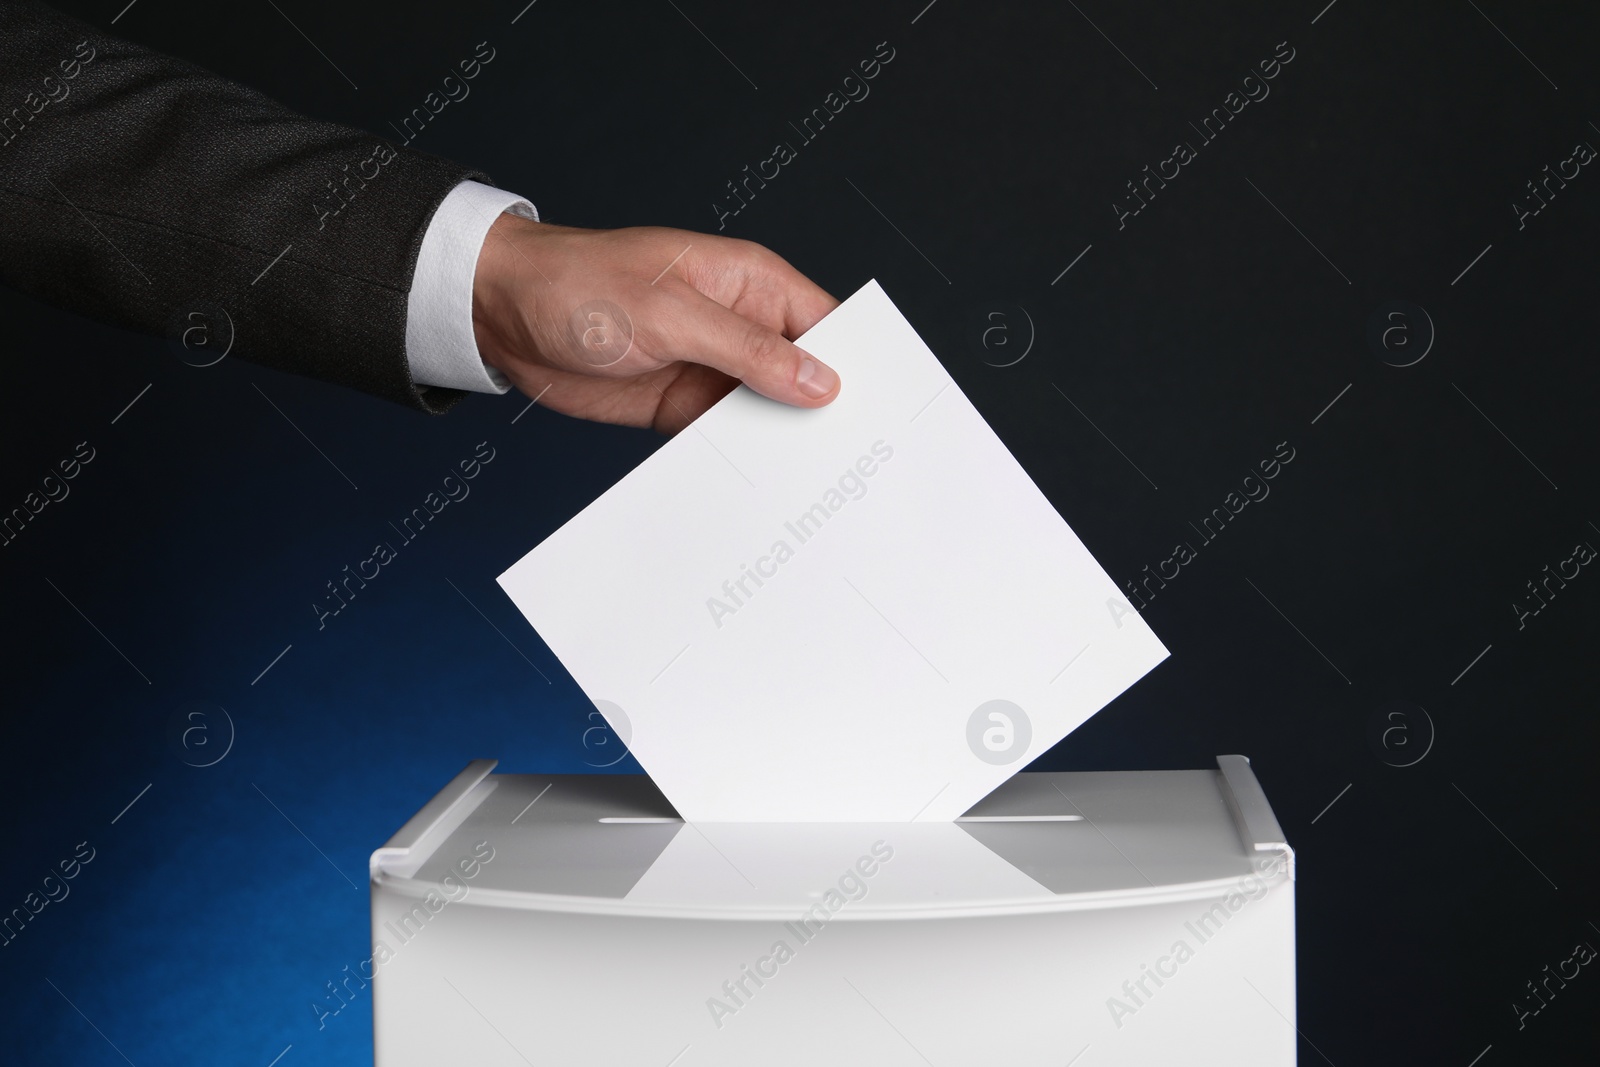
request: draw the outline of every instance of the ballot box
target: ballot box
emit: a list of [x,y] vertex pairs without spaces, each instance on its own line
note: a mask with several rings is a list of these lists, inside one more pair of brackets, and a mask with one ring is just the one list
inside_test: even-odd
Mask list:
[[1281,1067],[1295,1062],[1294,856],[1245,757],[1221,755],[1214,770],[1018,773],[954,822],[685,823],[645,775],[495,775],[491,759],[474,762],[420,809],[370,860],[373,956],[362,971],[373,987],[376,1067],[564,1065],[880,1065],[884,1067],[1088,1067],[1214,1064]]

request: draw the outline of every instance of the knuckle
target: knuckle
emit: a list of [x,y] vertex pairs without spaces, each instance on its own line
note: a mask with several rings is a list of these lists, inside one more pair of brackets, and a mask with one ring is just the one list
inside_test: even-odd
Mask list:
[[743,239],[733,239],[733,251],[740,262],[753,269],[770,269],[781,261],[781,257],[766,246],[754,241]]
[[742,329],[740,348],[743,360],[751,371],[766,374],[775,374],[785,369],[789,361],[789,345],[783,338],[762,324],[749,321]]

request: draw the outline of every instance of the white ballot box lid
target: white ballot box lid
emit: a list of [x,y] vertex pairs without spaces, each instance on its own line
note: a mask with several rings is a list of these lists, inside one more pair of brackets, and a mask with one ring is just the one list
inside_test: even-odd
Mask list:
[[1247,879],[1293,879],[1293,855],[1245,756],[1220,756],[1216,770],[1017,773],[955,822],[685,823],[645,775],[493,774],[493,760],[474,761],[371,857],[373,886],[407,897],[436,893],[469,905],[582,913],[708,919],[789,919],[820,901],[841,921],[950,917],[1097,909],[1218,897]]

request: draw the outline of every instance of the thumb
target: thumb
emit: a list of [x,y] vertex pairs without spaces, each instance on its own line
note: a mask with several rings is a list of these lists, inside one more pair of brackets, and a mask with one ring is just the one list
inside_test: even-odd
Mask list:
[[833,369],[768,326],[740,315],[697,292],[685,293],[686,302],[656,339],[660,347],[652,346],[658,356],[704,364],[740,380],[759,393],[780,402],[807,408],[821,407],[835,399],[840,387],[840,378]]

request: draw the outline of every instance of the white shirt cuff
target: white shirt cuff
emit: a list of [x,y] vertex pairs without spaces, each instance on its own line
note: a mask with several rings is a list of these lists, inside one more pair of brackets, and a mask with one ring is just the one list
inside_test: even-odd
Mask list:
[[414,383],[479,392],[505,393],[511,383],[497,370],[484,363],[477,349],[472,317],[472,296],[476,265],[488,231],[502,213],[508,212],[539,221],[534,205],[515,194],[473,181],[462,181],[446,196],[433,216],[424,235],[408,298],[405,351]]

